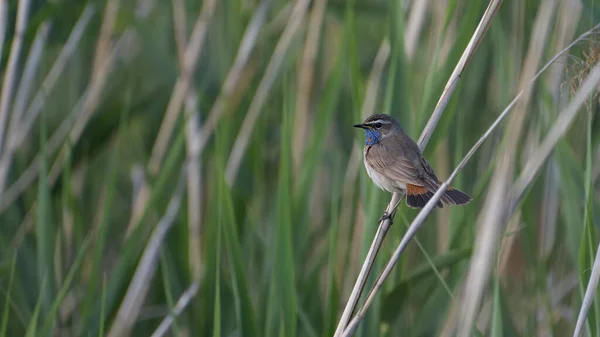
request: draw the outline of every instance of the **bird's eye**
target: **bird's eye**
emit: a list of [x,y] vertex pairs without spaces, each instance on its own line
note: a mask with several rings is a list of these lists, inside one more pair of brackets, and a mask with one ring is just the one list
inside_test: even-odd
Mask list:
[[375,126],[377,129],[381,128],[382,127],[382,123],[376,123]]

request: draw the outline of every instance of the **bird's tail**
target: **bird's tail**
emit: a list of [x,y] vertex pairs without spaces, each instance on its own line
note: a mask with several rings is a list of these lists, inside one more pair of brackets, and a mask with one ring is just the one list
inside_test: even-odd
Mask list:
[[[423,208],[435,193],[422,186],[407,184],[406,187],[406,200],[408,206],[414,208]],[[469,195],[459,190],[449,187],[442,196],[435,207],[442,208],[446,205],[463,205],[469,203],[472,199]]]

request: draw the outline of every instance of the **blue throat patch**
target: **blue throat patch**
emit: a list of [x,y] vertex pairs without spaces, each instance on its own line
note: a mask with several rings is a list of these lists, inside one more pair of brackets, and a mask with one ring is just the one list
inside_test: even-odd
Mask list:
[[373,129],[366,129],[365,136],[365,145],[373,145],[378,143],[381,139],[381,133]]

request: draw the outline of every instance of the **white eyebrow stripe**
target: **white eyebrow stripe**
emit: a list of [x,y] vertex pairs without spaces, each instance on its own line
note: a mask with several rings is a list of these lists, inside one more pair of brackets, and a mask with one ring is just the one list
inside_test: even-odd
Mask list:
[[374,124],[379,123],[386,124],[390,124],[390,121],[380,119],[373,121],[366,123],[367,124]]

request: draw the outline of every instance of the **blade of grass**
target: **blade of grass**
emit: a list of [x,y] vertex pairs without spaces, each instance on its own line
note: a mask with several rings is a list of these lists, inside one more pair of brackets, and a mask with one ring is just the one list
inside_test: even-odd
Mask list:
[[[88,295],[96,292],[100,281],[104,272],[102,261],[106,252],[106,242],[110,227],[110,219],[113,212],[114,205],[113,201],[116,197],[117,187],[117,176],[119,164],[121,156],[121,146],[125,142],[123,141],[126,131],[126,122],[130,113],[131,95],[131,90],[125,93],[124,101],[125,101],[123,110],[121,114],[120,129],[117,140],[114,145],[114,155],[112,158],[108,174],[105,181],[106,190],[105,197],[103,201],[102,217],[95,234],[94,244],[95,246],[91,258],[92,271],[87,286]],[[92,313],[94,307],[93,304],[96,300],[95,296],[88,296],[83,299],[81,308],[83,317],[88,318]]]
[[152,150],[152,154],[148,164],[149,171],[156,176],[162,162],[170,141],[171,135],[173,131],[183,103],[192,85],[192,76],[194,72],[201,54],[208,29],[214,14],[218,1],[214,0],[204,1],[202,9],[196,20],[191,36],[185,51],[185,63],[181,65],[181,73],[173,89],[171,97]]
[[203,199],[204,201],[202,190],[203,185],[202,180],[202,163],[200,155],[199,147],[195,145],[201,134],[199,130],[199,121],[198,98],[195,93],[191,93],[186,100],[186,113],[188,116],[188,120],[186,124],[186,149],[189,160],[189,166],[187,180],[187,186],[188,194],[187,198],[188,218],[188,261],[192,276],[192,280],[196,281],[202,278],[202,237]]
[[102,285],[101,299],[100,314],[100,322],[99,335],[97,336],[104,336],[105,325],[106,317],[105,311],[106,291],[106,277],[107,276],[103,275],[102,280],[103,280]]
[[77,272],[81,266],[88,249],[90,242],[89,238],[86,238],[82,244],[69,271],[66,276],[64,281],[45,317],[44,323],[41,325],[40,336],[50,336],[51,331],[56,323],[55,317],[57,317],[61,305],[69,292],[72,288],[72,284]]
[[[175,337],[181,337],[181,330],[177,321],[174,316],[171,316],[174,310],[173,294],[173,287],[172,283],[173,281],[170,276],[176,272],[169,265],[169,259],[167,258],[164,250],[161,250],[159,257],[160,261],[160,265],[162,280],[163,285],[164,283],[164,293],[169,311],[169,315],[162,321],[165,322],[170,316],[171,320],[165,329],[160,327],[152,334],[157,334],[158,329],[165,330],[160,333],[165,334],[168,328],[172,323],[172,332]],[[161,325],[163,324],[161,321]]]
[[[221,203],[223,208],[223,223],[222,227],[227,255],[231,273],[231,280],[235,301],[235,307],[237,323],[237,328],[242,336],[259,336],[255,321],[255,314],[250,295],[250,288],[246,279],[246,274],[244,270],[244,253],[241,246],[241,242],[237,228],[237,222],[235,216],[232,197],[232,193],[226,183],[223,175],[221,190]],[[287,266],[293,265],[293,262],[285,261],[292,263]],[[291,278],[292,283],[294,278]],[[290,240],[290,247],[292,245]]]
[[[328,230],[328,258],[327,279],[325,307],[325,314],[324,327],[322,336],[331,336],[334,332],[336,321],[336,314],[338,309],[339,293],[336,282],[336,269],[338,258],[337,252],[338,248],[339,222],[339,215],[342,187],[342,179],[334,179],[331,191],[331,213],[332,217],[331,221],[331,225]],[[335,160],[332,166],[334,172],[342,172],[342,166],[340,160]]]
[[[221,307],[220,272],[217,266],[217,271],[215,283],[213,312],[214,310],[213,327],[213,337],[221,337]],[[221,232],[219,229],[217,236],[217,244],[216,242],[217,251],[220,251],[221,241]],[[216,254],[216,265],[219,266],[220,264],[220,254]]]
[[82,12],[78,20],[74,26],[65,44],[47,76],[31,102],[21,122],[17,132],[11,133],[8,144],[9,148],[17,148],[21,146],[32,128],[35,121],[44,106],[46,100],[53,91],[55,85],[62,74],[64,75],[65,67],[78,49],[81,40],[95,12],[94,5],[88,4]]
[[306,0],[298,0],[292,11],[291,18],[280,38],[271,57],[264,75],[258,87],[255,95],[250,105],[234,144],[226,166],[226,177],[228,185],[232,187],[236,177],[243,157],[247,147],[253,130],[260,114],[267,99],[268,95],[278,76],[286,55],[304,20],[310,1]]
[[2,60],[3,50],[5,37],[6,35],[6,28],[8,21],[7,19],[8,15],[8,0],[0,0],[0,63]]
[[40,295],[43,314],[46,315],[53,300],[54,283],[55,277],[53,271],[54,262],[53,260],[54,252],[55,229],[52,217],[51,200],[51,194],[48,180],[47,169],[47,159],[46,152],[44,151],[46,139],[46,128],[45,117],[43,114],[40,126],[41,131],[40,146],[42,148],[41,157],[41,168],[39,173],[36,217],[35,226],[35,232],[37,247],[37,268],[38,280],[46,280],[47,285],[44,289],[40,289]]
[[0,336],[5,337],[7,328],[10,311],[10,307],[9,305],[11,296],[11,292],[14,276],[16,261],[16,255],[13,255],[10,273],[8,286],[6,290],[6,296],[3,310],[2,321],[0,329]]
[[175,318],[182,312],[195,296],[199,289],[199,284],[195,282],[181,295],[176,304],[173,308],[171,313],[165,318],[151,336],[152,337],[160,337],[164,336],[167,332],[170,326],[175,322]]
[[[592,336],[596,336],[600,335],[600,314],[599,301],[596,292],[600,275],[600,243],[598,247],[594,244],[598,239],[596,227],[592,217],[594,201],[592,190],[593,189],[591,176],[592,166],[592,124],[593,120],[592,103],[592,98],[587,106],[588,114],[586,145],[585,193],[586,199],[584,209],[584,213],[583,236],[581,242],[579,259],[580,289],[586,288],[585,293],[578,317],[574,333],[574,337],[578,337],[582,335],[586,319]],[[588,279],[588,272],[591,270],[592,272]]]
[[[274,239],[274,269],[271,275],[271,280],[276,286],[277,291],[273,295],[277,295],[277,309],[279,313],[279,330],[284,332],[285,337],[296,337],[298,316],[297,309],[296,278],[294,268],[289,267],[294,265],[294,258],[293,254],[294,240],[292,236],[291,201],[292,165],[291,150],[291,141],[289,137],[282,137],[277,194],[277,222]],[[291,107],[293,90],[289,90],[284,97],[288,97],[284,102],[282,121],[282,134],[290,135],[292,131],[292,121],[293,111]]]
[[13,41],[12,41],[10,54],[4,75],[2,87],[2,93],[0,99],[0,150],[4,151],[4,146],[6,126],[8,121],[9,113],[14,87],[16,85],[18,66],[25,33],[28,22],[29,9],[30,5],[30,0],[19,0]]
[[[117,57],[122,56],[126,46],[130,48],[136,35],[132,29],[128,29],[122,36],[116,44],[109,58],[105,61],[102,76],[98,76],[95,81],[90,83],[74,107],[70,115],[64,120],[45,145],[45,151],[49,154],[53,153],[59,149],[63,145],[62,149],[50,172],[50,182],[54,183],[58,177],[63,166],[63,162],[67,151],[67,145],[63,144],[65,138],[70,137],[70,142],[75,143],[82,134],[85,126],[92,116],[98,105],[103,89],[116,61]],[[35,180],[39,173],[41,158],[39,154],[32,161],[30,165],[21,173],[18,179],[1,195],[0,202],[0,212],[6,210]],[[19,128],[19,134],[26,131]],[[73,121],[76,117],[77,121]]]
[[39,318],[43,300],[42,296],[47,285],[46,279],[44,278],[41,283],[39,296],[32,316],[31,316],[27,330],[25,336],[28,337],[40,337],[37,333],[38,323]]
[[185,185],[184,183],[185,171],[180,176],[175,190],[164,215],[153,232],[145,248],[140,261],[136,270],[114,321],[108,334],[109,337],[116,337],[128,334],[132,329],[145,298],[157,265],[156,261],[166,235],[173,224],[178,214]]
[[310,114],[309,109],[311,94],[311,90],[314,84],[313,80],[319,45],[321,34],[321,28],[327,3],[327,0],[316,0],[314,4],[307,24],[308,28],[302,60],[301,69],[299,70],[298,83],[298,91],[295,111],[292,148],[293,152],[293,162],[295,176],[300,171],[305,145],[307,132],[310,130],[309,125]]
[[222,87],[220,93],[207,116],[207,119],[200,133],[200,137],[197,141],[198,152],[201,153],[203,150],[223,114],[226,110],[228,104],[234,94],[239,82],[241,81],[244,70],[248,65],[252,53],[257,43],[260,32],[266,20],[268,10],[273,2],[272,0],[263,0],[255,11],[247,27],[233,64],[228,73]]
[[567,107],[561,113],[555,123],[546,136],[533,156],[529,158],[520,175],[515,182],[511,190],[511,199],[513,202],[511,209],[514,209],[525,193],[531,185],[532,180],[534,179],[542,165],[548,157],[560,139],[568,129],[580,108],[587,98],[589,94],[595,90],[595,86],[600,80],[600,63],[595,65],[589,75]]
[[494,291],[492,319],[491,333],[491,337],[503,337],[504,335],[503,331],[502,312],[501,303],[500,284],[499,279],[496,278],[494,282]]

